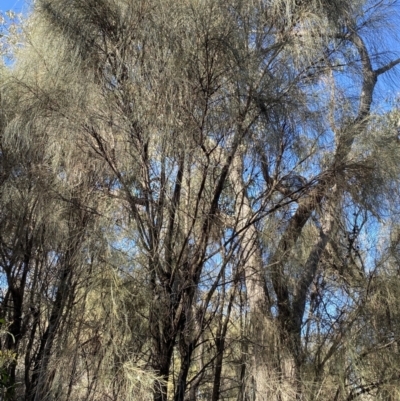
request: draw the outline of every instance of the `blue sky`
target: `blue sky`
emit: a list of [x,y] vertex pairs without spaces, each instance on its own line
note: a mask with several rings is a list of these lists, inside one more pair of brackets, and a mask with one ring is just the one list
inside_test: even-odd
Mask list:
[[0,10],[3,11],[12,10],[16,12],[20,12],[26,10],[27,8],[26,3],[28,3],[24,0],[0,0]]

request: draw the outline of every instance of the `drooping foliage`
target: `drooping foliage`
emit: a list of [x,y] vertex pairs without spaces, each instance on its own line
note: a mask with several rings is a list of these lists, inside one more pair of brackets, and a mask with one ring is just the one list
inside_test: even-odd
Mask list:
[[[0,384],[3,400],[99,400],[211,401],[314,400],[397,399],[399,386],[398,223],[399,151],[398,128],[399,114],[395,98],[382,100],[382,79],[395,71],[400,61],[393,51],[397,1],[185,0],[35,0],[28,20],[13,31],[22,40],[2,42],[13,57],[0,69],[0,211],[1,331],[0,354]],[[386,48],[379,37],[391,35]]]

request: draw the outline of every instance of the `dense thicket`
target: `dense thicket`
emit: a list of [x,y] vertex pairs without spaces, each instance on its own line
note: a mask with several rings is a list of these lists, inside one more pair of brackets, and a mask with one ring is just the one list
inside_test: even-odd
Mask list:
[[10,30],[4,21],[1,51],[8,52],[0,71],[0,255],[1,287],[0,310],[0,373],[1,399],[35,401],[55,400],[254,401],[399,399],[400,377],[399,172],[398,110],[395,96],[385,95],[396,80],[380,82],[400,64],[395,51],[397,1],[183,0],[35,0],[29,19]]

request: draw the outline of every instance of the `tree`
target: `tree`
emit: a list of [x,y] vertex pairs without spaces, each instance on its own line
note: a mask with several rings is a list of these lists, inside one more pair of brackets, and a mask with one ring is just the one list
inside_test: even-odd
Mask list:
[[[10,324],[1,348],[17,355],[7,370],[7,398],[21,397],[27,400],[125,399],[150,396],[157,401],[231,400],[354,399],[369,394],[389,397],[399,377],[395,369],[382,370],[378,356],[386,356],[395,317],[385,318],[386,265],[395,266],[391,245],[377,258],[378,244],[367,243],[367,230],[378,230],[398,207],[387,200],[398,188],[397,108],[381,111],[372,103],[379,79],[400,63],[392,53],[375,53],[373,35],[382,33],[396,2],[196,1],[54,0],[37,0],[26,28],[25,47],[17,51],[16,62],[2,86],[2,124],[1,268],[7,281],[3,303],[4,321]],[[382,335],[374,322],[365,323],[369,309],[378,322],[385,321]],[[386,307],[396,317],[396,302]]]

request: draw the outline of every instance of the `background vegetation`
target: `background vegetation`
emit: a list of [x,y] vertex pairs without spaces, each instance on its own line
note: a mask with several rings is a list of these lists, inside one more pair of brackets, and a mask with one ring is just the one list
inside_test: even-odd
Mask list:
[[397,96],[387,88],[398,83],[394,73],[400,60],[395,52],[398,4],[396,0],[35,0],[29,17],[21,21],[11,14],[1,20],[0,117],[0,385],[2,400],[183,401],[400,400],[400,338],[399,113]]

